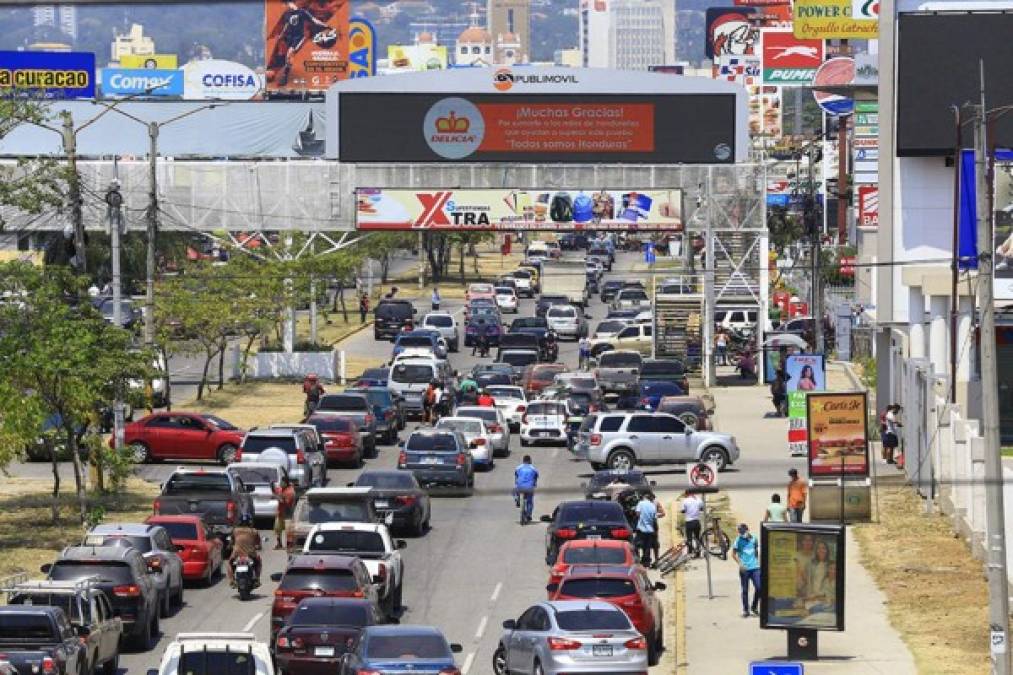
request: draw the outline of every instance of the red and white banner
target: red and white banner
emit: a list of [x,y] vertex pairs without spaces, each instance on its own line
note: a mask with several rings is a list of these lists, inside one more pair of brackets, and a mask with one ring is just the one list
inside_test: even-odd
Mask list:
[[824,40],[796,38],[790,28],[766,28],[761,31],[762,74],[764,84],[786,86],[806,86],[811,84],[814,76],[824,59]]
[[859,218],[858,225],[862,227],[878,227],[879,223],[878,214],[878,194],[879,188],[875,185],[860,185],[858,188],[858,212]]

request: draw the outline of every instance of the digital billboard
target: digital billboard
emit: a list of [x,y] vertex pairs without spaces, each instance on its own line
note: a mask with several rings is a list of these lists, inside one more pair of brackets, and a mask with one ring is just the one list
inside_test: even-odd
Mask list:
[[95,57],[93,53],[69,52],[0,51],[0,95],[53,99],[95,98]]
[[[983,62],[985,79],[985,103],[991,109],[1013,105],[1013,80],[1008,73],[1013,60],[1013,11],[998,12],[900,14],[898,25],[896,148],[898,156],[945,156],[953,153],[954,137],[954,114],[951,106],[980,102],[979,61]],[[1013,148],[1013,114],[1005,114],[994,120],[991,140],[999,147]],[[965,147],[970,147],[970,127],[965,127]]]
[[273,92],[324,92],[331,84],[349,77],[350,0],[265,0],[265,46],[267,90]]
[[350,162],[435,162],[456,161],[590,163],[731,163],[735,162],[736,94],[624,95],[600,94],[509,94],[389,93],[341,92],[338,125],[338,158]]

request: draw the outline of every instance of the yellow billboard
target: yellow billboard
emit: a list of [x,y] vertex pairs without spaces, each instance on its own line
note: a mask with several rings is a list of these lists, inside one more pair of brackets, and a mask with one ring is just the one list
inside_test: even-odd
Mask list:
[[852,0],[793,0],[793,21],[794,37],[801,39],[878,39],[878,21],[874,19],[855,19],[852,14]]
[[418,45],[388,45],[388,57],[390,69],[398,71],[421,71],[446,69],[448,62],[447,46],[431,44],[420,44]]
[[123,55],[120,59],[120,67],[127,69],[150,69],[173,70],[178,69],[178,59],[176,54],[150,54],[146,55]]

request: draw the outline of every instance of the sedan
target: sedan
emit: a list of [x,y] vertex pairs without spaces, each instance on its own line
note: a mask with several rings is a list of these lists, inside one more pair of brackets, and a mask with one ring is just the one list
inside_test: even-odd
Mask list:
[[478,418],[484,421],[491,441],[493,452],[498,456],[505,456],[509,455],[510,431],[505,419],[500,411],[494,407],[470,406],[460,406],[454,412],[455,416],[462,417]]
[[484,283],[473,283],[469,285],[466,294],[465,299],[469,302],[476,299],[495,299],[495,289],[492,284]]
[[621,506],[614,502],[584,500],[564,502],[558,505],[551,516],[543,515],[540,520],[549,524],[546,534],[546,564],[551,565],[555,564],[561,547],[568,541],[582,539],[611,539],[631,542],[632,534],[628,522]]
[[[243,430],[213,415],[174,411],[149,415],[126,426],[124,432],[124,444],[129,447],[132,460],[137,463],[167,459],[213,461],[226,465],[234,461],[245,434]],[[114,441],[110,438],[110,447]]]
[[347,598],[311,597],[301,600],[280,629],[275,640],[275,662],[279,673],[286,675],[293,673],[313,675],[335,672],[341,659],[354,645],[364,627],[383,623],[383,616],[375,604],[365,599]]
[[462,675],[456,665],[454,655],[463,651],[461,645],[448,643],[439,629],[427,626],[383,625],[364,627],[360,638],[353,649],[342,658],[338,675],[360,675],[413,672],[447,675]]
[[529,608],[516,620],[508,620],[503,623],[504,630],[493,656],[492,670],[497,675],[538,672],[547,675],[562,675],[576,672],[589,674],[648,673],[648,642],[634,627],[627,616],[620,610],[606,602],[592,600],[543,602]]
[[199,515],[154,515],[148,517],[144,522],[148,524],[161,526],[166,530],[183,563],[183,580],[188,581],[201,581],[210,585],[214,577],[221,569],[223,561],[223,540],[211,533]]
[[495,289],[495,299],[497,307],[504,312],[514,313],[518,313],[518,298],[515,289],[510,286],[497,286]]
[[391,527],[411,530],[417,536],[421,536],[428,530],[431,516],[431,503],[429,495],[421,487],[413,475],[409,472],[392,470],[372,470],[362,472],[354,483],[349,483],[349,487],[370,487],[374,510],[385,519],[391,517]]
[[494,465],[494,460],[491,436],[483,420],[469,417],[441,417],[434,428],[461,432],[468,444],[476,468],[482,467],[490,471]]
[[523,416],[527,408],[527,402],[523,388],[518,386],[496,385],[490,385],[485,388],[487,393],[493,397],[496,408],[501,411],[512,432],[519,431]]
[[315,427],[323,441],[326,461],[329,466],[342,465],[356,468],[361,466],[364,454],[363,442],[356,422],[350,418],[327,414],[312,414],[306,421]]

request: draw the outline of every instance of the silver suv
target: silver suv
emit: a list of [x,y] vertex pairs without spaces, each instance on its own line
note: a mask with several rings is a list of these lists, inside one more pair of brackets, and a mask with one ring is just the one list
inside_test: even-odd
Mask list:
[[446,340],[449,351],[454,352],[459,351],[460,343],[459,329],[454,315],[449,312],[431,312],[426,314],[421,323],[420,328],[436,331]]
[[682,464],[699,461],[712,462],[722,470],[739,459],[740,451],[732,435],[707,431],[697,431],[673,415],[661,413],[633,412],[629,413],[603,413],[588,415],[583,421],[574,451],[578,458],[587,460],[595,470],[606,468],[617,470],[628,470],[638,465],[665,464]]
[[307,430],[294,428],[275,428],[259,429],[253,428],[246,434],[240,448],[238,461],[245,463],[252,462],[266,462],[279,464],[285,468],[296,489],[302,491],[322,485],[326,482],[326,459],[320,449],[318,437],[310,434]]

